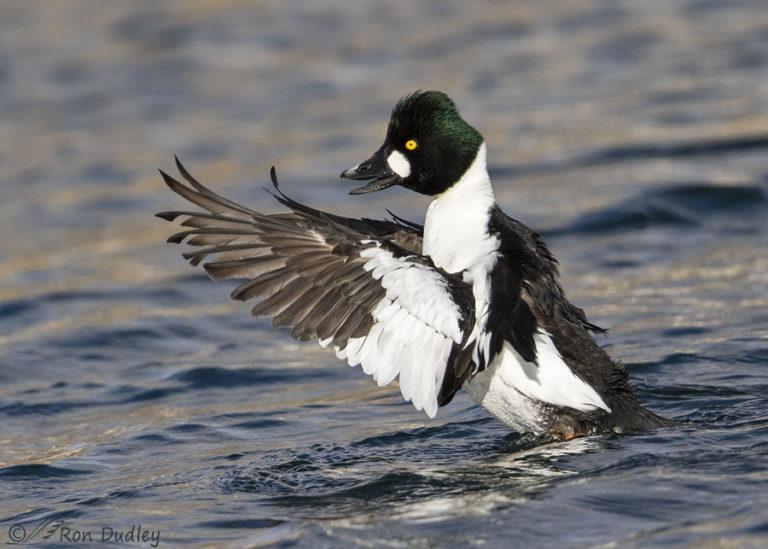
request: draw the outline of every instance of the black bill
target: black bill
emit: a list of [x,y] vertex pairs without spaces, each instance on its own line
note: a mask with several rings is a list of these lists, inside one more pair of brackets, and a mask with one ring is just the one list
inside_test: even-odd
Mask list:
[[341,177],[352,180],[372,180],[368,184],[362,187],[351,190],[348,194],[353,195],[363,194],[382,190],[397,184],[401,182],[401,178],[391,170],[386,161],[386,147],[382,147],[367,160],[354,167],[342,172]]

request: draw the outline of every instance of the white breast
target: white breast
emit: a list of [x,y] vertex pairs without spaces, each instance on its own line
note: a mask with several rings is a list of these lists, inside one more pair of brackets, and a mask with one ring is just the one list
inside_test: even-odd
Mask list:
[[[462,272],[464,280],[472,285],[475,301],[476,324],[470,339],[475,341],[475,363],[480,364],[478,352],[488,358],[491,334],[487,331],[487,315],[491,296],[490,275],[498,259],[499,239],[488,231],[491,210],[496,203],[486,167],[486,148],[483,143],[473,164],[456,184],[433,200],[428,209],[424,229],[423,252],[431,257],[435,265],[453,273]],[[546,427],[541,412],[542,404],[573,408],[581,411],[610,410],[595,390],[574,374],[559,354],[549,334],[540,330],[534,336],[538,363],[527,362],[508,342],[486,369],[475,375],[465,387],[474,400],[503,422],[519,431],[543,432]]]
[[459,272],[467,269],[497,249],[498,243],[496,237],[488,234],[488,225],[491,208],[495,205],[495,199],[486,167],[486,147],[484,143],[479,150],[474,162],[458,182],[431,202],[426,215],[424,232],[423,249],[424,254],[430,256],[435,264],[449,272]]

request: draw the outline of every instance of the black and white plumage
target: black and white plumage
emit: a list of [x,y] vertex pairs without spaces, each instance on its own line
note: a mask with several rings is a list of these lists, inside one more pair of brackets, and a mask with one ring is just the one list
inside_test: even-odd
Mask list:
[[[157,214],[168,221],[186,215],[182,226],[191,228],[171,236],[168,242],[180,242],[189,237],[188,244],[204,248],[184,255],[194,266],[215,253],[217,257],[203,266],[212,279],[241,278],[249,279],[230,294],[234,300],[262,299],[251,311],[255,317],[273,316],[273,327],[292,327],[292,336],[303,341],[317,339],[323,347],[331,346],[339,357],[361,367],[382,386],[399,377],[402,395],[432,418],[436,415],[438,398],[449,400],[454,395],[441,393],[445,368],[466,370],[470,354],[461,348],[473,322],[471,289],[459,277],[435,267],[428,258],[417,254],[421,239],[419,230],[402,222],[348,219],[308,208],[279,193],[274,196],[293,213],[265,215],[231,202],[198,183],[177,160],[178,169],[191,188],[162,173],[170,189],[208,212],[171,211]],[[271,178],[278,189],[274,170]]]
[[261,299],[252,309],[253,316],[272,316],[274,327],[291,326],[293,337],[303,341],[315,339],[352,365],[358,364],[381,386],[398,379],[403,397],[432,418],[462,387],[493,415],[519,431],[565,436],[614,430],[639,430],[669,423],[638,405],[627,383],[626,371],[597,346],[590,332],[599,331],[578,308],[568,302],[559,283],[557,263],[539,236],[521,223],[506,216],[496,204],[486,168],[486,149],[481,135],[461,119],[451,99],[439,92],[418,92],[400,100],[393,112],[383,146],[368,160],[341,174],[344,178],[371,181],[350,194],[378,191],[395,184],[435,197],[429,207],[424,227],[395,217],[392,221],[347,218],[309,208],[280,193],[273,168],[274,197],[289,209],[288,213],[262,214],[219,196],[198,182],[176,161],[186,186],[163,172],[168,187],[205,211],[174,211],[157,214],[168,221],[182,216],[185,229],[168,239],[203,248],[183,255],[195,266],[210,256],[216,257],[203,265],[212,279],[233,278],[247,279],[231,293],[235,300]]

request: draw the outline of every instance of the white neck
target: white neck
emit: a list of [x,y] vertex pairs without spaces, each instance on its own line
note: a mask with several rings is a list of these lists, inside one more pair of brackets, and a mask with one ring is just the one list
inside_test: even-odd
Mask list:
[[450,272],[463,271],[495,250],[498,243],[496,238],[488,234],[488,225],[491,208],[495,205],[495,198],[486,166],[486,146],[483,142],[474,161],[461,178],[452,186],[433,200],[428,208],[425,221],[423,245],[423,253],[431,257],[436,265]]

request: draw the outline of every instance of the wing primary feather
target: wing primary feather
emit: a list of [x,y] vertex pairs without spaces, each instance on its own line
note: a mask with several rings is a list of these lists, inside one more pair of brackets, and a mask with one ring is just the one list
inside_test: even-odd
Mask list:
[[322,316],[317,322],[317,332],[320,339],[326,339],[333,336],[335,346],[337,342],[335,335],[340,324],[352,313],[352,309],[341,302],[341,291],[338,287],[334,287],[328,293],[318,304],[316,308],[321,312]]
[[[181,226],[194,228],[174,233],[167,241],[202,247],[182,255],[195,266],[208,256],[216,256],[202,266],[212,278],[240,277],[251,278],[233,289],[231,297],[238,300],[262,299],[251,308],[253,316],[272,316],[273,327],[289,326],[293,337],[302,341],[316,338],[326,346],[331,343],[339,356],[352,364],[358,363],[381,384],[400,376],[403,395],[430,416],[449,401],[473,369],[472,345],[456,344],[455,326],[450,337],[440,331],[457,323],[461,332],[468,335],[474,320],[472,288],[458,276],[446,273],[421,254],[423,226],[388,212],[392,220],[354,219],[323,212],[297,202],[281,191],[274,165],[270,170],[271,195],[290,212],[265,215],[218,195],[196,180],[175,156],[176,165],[185,184],[160,171],[169,189],[206,211],[197,212],[183,210],[159,212],[157,216],[168,221],[181,221]],[[389,256],[373,260],[364,250],[378,247]],[[451,299],[457,307],[438,306],[444,299]]]
[[405,219],[395,214],[390,210],[386,209],[387,213],[393,218],[393,220],[407,228],[412,229],[423,235],[424,227],[423,225]]
[[183,178],[193,185],[194,188],[201,192],[212,192],[204,186],[197,181],[186,169],[183,165],[178,157],[178,155],[174,155],[174,158],[176,166]]
[[[310,219],[320,222],[341,233],[355,237],[376,235],[382,237],[397,237],[397,231],[406,232],[417,237],[417,243],[410,243],[413,248],[408,248],[408,251],[420,253],[421,249],[420,243],[424,228],[419,225],[402,219],[402,223],[395,223],[387,221],[348,218],[315,209],[295,201],[280,190],[274,165],[270,172],[271,179],[277,194],[269,191],[276,200],[298,214]],[[408,238],[401,237],[394,240],[407,246]]]
[[[326,318],[331,314],[335,315],[342,306],[340,299],[333,303],[332,300],[337,298],[347,287],[341,288],[337,286],[329,288],[325,285],[319,285],[323,290],[317,301],[313,306],[301,319],[297,320],[296,329],[301,332],[308,331],[318,335],[322,334],[326,334],[326,338],[332,336],[335,328],[330,319],[323,324]],[[349,307],[346,311],[347,316],[353,312]],[[326,297],[330,292],[333,292],[332,296]]]
[[230,298],[241,301],[246,301],[253,298],[267,295],[267,297],[279,291],[281,287],[297,276],[293,273],[281,270],[266,274],[242,284],[233,290]]
[[223,214],[187,211],[165,211],[154,214],[154,215],[167,221],[173,221],[180,216],[187,216],[190,218],[201,218],[240,224],[251,224],[253,220],[250,220],[223,215]]
[[[305,288],[305,281],[298,278],[294,278],[288,282],[277,292],[268,297],[256,305],[251,310],[252,316],[276,316],[292,303],[301,293]],[[273,326],[276,328],[282,326],[275,322],[276,318],[273,318]]]
[[351,275],[359,274],[362,264],[356,261],[340,261],[333,265],[333,270],[330,265],[329,268],[314,274],[313,279],[313,283],[320,285],[324,285],[329,283],[333,280],[342,280]]
[[279,322],[292,327],[291,336],[304,342],[317,337],[316,330],[302,321],[313,309],[322,298],[327,290],[323,287],[317,286],[311,286],[304,294],[280,314]]
[[200,256],[204,256],[226,252],[245,250],[253,250],[269,248],[269,245],[261,243],[250,243],[246,244],[230,244],[210,247],[189,252],[182,253],[182,255],[185,259],[189,259]]
[[196,235],[211,235],[215,234],[232,236],[230,235],[258,235],[259,233],[253,230],[239,229],[241,230],[232,229],[212,228],[197,228],[179,232],[173,235],[167,239],[167,242],[174,243],[180,243],[189,236]]
[[249,217],[253,215],[255,212],[221,196],[209,190],[198,183],[197,184],[200,188],[190,188],[184,185],[160,169],[160,172],[167,186],[176,193],[193,203],[213,213],[222,213],[227,210],[234,211]]
[[[334,287],[334,295],[341,294],[345,296],[347,303],[338,301],[329,307],[325,306],[327,302],[320,302],[306,319],[307,324],[311,322],[316,324],[318,333],[322,339],[333,336],[335,345],[351,337],[363,336],[368,331],[362,324],[373,309],[373,301],[380,301],[382,295],[378,295],[381,287],[365,273],[363,273],[343,284]],[[365,295],[373,293],[377,297],[373,299],[365,299]],[[365,333],[360,333],[360,329],[365,329]]]
[[[165,172],[160,169],[160,172],[166,184],[172,191],[193,203],[213,213],[219,213],[223,211],[220,206],[216,201],[209,198],[194,190],[187,187]],[[241,208],[237,207],[236,211],[243,213]]]
[[166,221],[172,222],[178,217],[182,215],[196,215],[197,213],[186,214],[188,212],[178,211],[162,211],[164,212],[159,212],[155,214],[155,216],[162,219]]
[[218,260],[213,262],[205,263],[204,268],[208,275],[215,280],[219,280],[227,278],[256,278],[264,274],[273,272],[285,266],[285,258],[271,255],[260,257],[222,261]]
[[214,192],[196,180],[186,169],[182,164],[177,155],[174,156],[177,168],[184,179],[188,181],[198,192],[206,197],[232,209],[248,215],[256,214],[257,212],[230,200]]
[[[372,317],[371,312],[382,299],[375,291],[370,291],[356,298],[357,305],[351,309],[344,322],[339,325],[336,331],[336,337],[340,340],[351,338],[364,336],[368,331]],[[372,283],[369,287],[373,286]]]

